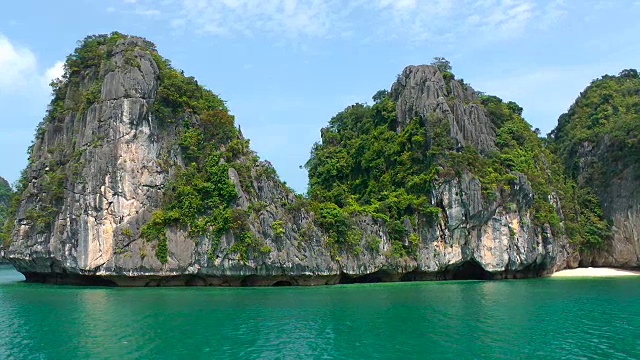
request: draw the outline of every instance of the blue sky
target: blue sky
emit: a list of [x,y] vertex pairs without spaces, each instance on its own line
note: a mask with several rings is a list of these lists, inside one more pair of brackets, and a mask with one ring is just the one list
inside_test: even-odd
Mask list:
[[306,162],[312,144],[319,139],[320,129],[338,112],[354,102],[368,102],[377,90],[389,88],[404,66],[429,63],[434,56],[444,56],[451,61],[455,74],[478,90],[520,103],[527,121],[547,134],[561,115],[590,81],[606,73],[615,74],[625,68],[639,68],[640,0],[296,0],[94,0],[54,1],[24,0],[4,2],[0,19],[0,175],[13,183],[26,163],[26,150],[31,142],[36,124],[42,119],[50,94],[47,83],[60,74],[62,61],[85,35],[115,31],[142,36],[156,43],[161,54],[223,98],[260,157],[273,163],[283,180],[300,193],[306,190],[307,174],[298,167]]

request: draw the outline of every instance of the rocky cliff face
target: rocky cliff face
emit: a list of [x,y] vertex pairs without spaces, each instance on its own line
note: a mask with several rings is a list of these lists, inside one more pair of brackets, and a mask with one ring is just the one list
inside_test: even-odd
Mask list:
[[628,268],[635,267],[640,267],[640,192],[637,187],[638,182],[637,175],[639,170],[637,166],[627,168],[610,181],[608,186],[602,187],[597,193],[603,205],[604,215],[612,221],[613,228],[612,239],[603,250],[583,253],[581,263],[586,266],[607,266]]
[[589,189],[600,199],[604,216],[613,225],[610,236],[600,249],[581,252],[581,266],[640,267],[640,192],[637,185],[640,172],[638,164],[640,151],[638,147],[639,119],[637,110],[640,105],[640,77],[635,69],[624,70],[617,76],[606,75],[593,81],[581,94],[566,114],[561,115],[558,125],[549,135],[555,151],[562,158],[569,173],[583,189]]
[[[599,142],[586,142],[582,143],[575,157],[579,163],[577,177],[578,181],[582,186],[591,188],[600,200],[604,216],[611,221],[612,227],[611,238],[607,240],[603,248],[590,251],[583,251],[580,255],[580,265],[585,266],[603,266],[629,268],[640,267],[640,202],[640,192],[637,187],[639,170],[633,159],[627,158],[622,160],[613,155],[618,151],[606,138]],[[604,168],[607,173],[605,177],[601,177],[600,173]]]
[[445,81],[442,73],[434,66],[407,66],[391,88],[391,98],[396,102],[398,120],[401,125],[406,124],[415,117],[427,118],[434,115],[445,117],[449,122],[452,138],[456,140],[459,146],[472,146],[483,152],[495,150],[496,129],[487,116],[481,105],[473,102],[478,99],[472,88],[459,81]]
[[[3,226],[7,220],[9,216],[10,208],[10,204],[13,197],[13,191],[8,181],[0,176],[0,226]],[[4,264],[6,261],[4,258],[4,252],[0,247],[0,264]],[[4,236],[0,234],[0,244],[4,243]]]
[[[441,209],[434,220],[404,221],[403,245],[416,251],[401,257],[393,254],[395,243],[385,222],[363,213],[352,215],[357,236],[352,247],[335,246],[309,202],[282,185],[269,162],[260,161],[247,149],[227,156],[243,140],[241,134],[219,146],[226,156],[205,166],[212,172],[224,165],[226,175],[235,189],[234,201],[219,217],[208,215],[204,231],[194,231],[196,222],[185,223],[184,214],[190,209],[178,208],[176,198],[191,196],[193,188],[213,186],[193,178],[187,190],[177,179],[191,168],[189,150],[194,146],[203,146],[202,138],[194,145],[188,141],[189,130],[196,125],[205,129],[207,112],[201,112],[194,100],[189,109],[161,117],[156,109],[160,102],[171,103],[167,85],[182,79],[164,74],[155,49],[142,38],[111,36],[97,45],[102,58],[77,69],[68,62],[66,78],[59,84],[49,115],[38,134],[22,184],[21,201],[5,255],[30,281],[135,286],[182,285],[305,285],[376,281],[393,281],[443,279],[485,279],[539,276],[574,263],[572,252],[564,237],[555,237],[549,226],[536,226],[531,214],[535,195],[525,176],[517,174],[508,191],[500,192],[490,201],[477,178],[469,171],[437,180],[429,194],[433,206]],[[448,120],[453,138],[461,145],[471,145],[485,152],[495,148],[496,129],[477,102],[472,90],[455,81],[447,84],[436,68],[425,66],[407,68],[391,89],[400,125],[415,116],[427,118],[435,112]],[[145,228],[161,217],[169,218],[153,238]],[[228,215],[232,224],[219,236],[214,234],[220,227],[216,224]],[[58,105],[62,110],[52,114]]]
[[[161,170],[157,162],[165,156],[171,156],[171,139],[166,132],[160,132],[150,117],[150,108],[156,95],[158,68],[140,40],[128,39],[119,42],[111,54],[109,62],[105,61],[74,78],[66,80],[64,103],[67,108],[72,107],[78,94],[99,85],[98,99],[83,111],[68,111],[57,118],[43,124],[43,129],[33,148],[27,173],[26,186],[18,213],[14,239],[8,252],[19,270],[37,273],[94,272],[107,263],[115,261],[115,256],[130,241],[119,232],[125,227],[140,229],[150,211],[159,204],[164,184],[168,181],[170,173]],[[125,49],[138,64],[134,66],[126,64]]]

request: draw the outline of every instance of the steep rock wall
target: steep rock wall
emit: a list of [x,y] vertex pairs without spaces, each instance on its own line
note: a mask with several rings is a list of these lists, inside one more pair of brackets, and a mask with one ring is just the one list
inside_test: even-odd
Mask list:
[[405,68],[391,88],[391,98],[397,103],[397,114],[400,128],[416,116],[427,119],[431,116],[441,116],[447,119],[450,125],[452,138],[456,140],[460,146],[469,145],[474,147],[483,152],[495,150],[496,129],[486,115],[481,106],[474,102],[477,98],[472,88],[454,80],[445,80],[441,72],[434,66],[422,65],[424,66],[409,66]]
[[637,185],[640,177],[638,137],[640,120],[638,109],[640,105],[640,77],[636,69],[625,69],[617,75],[606,75],[592,81],[580,95],[565,114],[560,116],[557,127],[550,133],[550,143],[560,158],[564,161],[567,171],[576,181],[582,189],[589,189],[600,200],[604,217],[612,224],[611,233],[600,249],[581,252],[581,265],[588,266],[640,267],[640,192]]
[[[19,270],[26,267],[31,272],[67,272],[90,273],[114,260],[114,256],[130,241],[121,231],[126,228],[136,232],[148,218],[150,213],[160,202],[163,185],[168,181],[170,174],[159,167],[158,160],[171,153],[172,138],[166,137],[167,131],[160,132],[150,117],[150,110],[157,88],[157,66],[147,52],[139,50],[134,51],[139,66],[126,65],[124,51],[143,44],[128,39],[117,46],[112,57],[112,70],[104,63],[96,72],[87,74],[76,87],[86,89],[101,78],[100,99],[83,112],[72,112],[66,115],[63,122],[49,122],[43,136],[35,142],[27,177],[28,185],[18,212],[18,220],[14,240],[8,252]],[[44,207],[42,194],[52,190],[65,192],[55,205],[56,213],[50,229],[37,229],[27,212]],[[64,189],[52,189],[47,177],[55,172],[54,167],[65,178],[60,185]],[[74,163],[67,162],[70,157]]]
[[[612,237],[601,250],[582,252],[581,257],[581,265],[586,266],[605,266],[629,268],[640,266],[640,191],[637,186],[640,172],[638,166],[628,161],[621,161],[610,156],[615,150],[610,149],[610,145],[606,138],[599,144],[584,143],[578,153],[578,157],[580,164],[580,182],[594,188],[595,192],[600,200],[605,217],[612,221]],[[604,181],[593,181],[593,169],[602,169],[602,163],[616,170],[610,172],[611,177]]]
[[[172,226],[167,231],[167,260],[165,264],[154,256],[159,243],[141,238],[141,228],[162,205],[164,188],[175,175],[172,165],[182,165],[181,151],[176,144],[180,124],[158,124],[151,111],[159,84],[158,67],[142,39],[128,38],[118,42],[108,60],[69,86],[69,103],[73,92],[100,84],[100,97],[86,109],[70,112],[58,120],[47,124],[34,146],[10,246],[5,255],[30,281],[133,286],[180,285],[307,285],[357,282],[444,279],[491,279],[540,276],[573,263],[571,250],[565,238],[555,238],[549,229],[534,227],[530,212],[534,195],[524,175],[519,176],[508,195],[498,194],[494,201],[484,200],[478,180],[468,173],[441,181],[435,185],[431,199],[441,210],[437,220],[403,224],[406,229],[419,236],[414,256],[396,257],[391,253],[392,243],[384,223],[365,215],[356,216],[356,227],[362,234],[357,251],[332,247],[325,232],[315,224],[315,216],[300,198],[283,185],[268,162],[252,162],[248,156],[230,165],[229,176],[239,194],[232,207],[247,214],[249,230],[258,246],[251,245],[242,255],[237,246],[242,240],[231,230],[218,239],[207,236],[193,236],[182,226]],[[436,69],[425,66],[407,68],[392,89],[400,124],[413,116],[427,117],[434,112],[450,120],[452,137],[462,144],[470,144],[482,150],[492,150],[496,131],[478,105],[473,103],[473,93],[456,82],[446,85]],[[53,212],[53,222],[40,224],[32,209]],[[51,189],[50,183],[55,174],[63,174],[62,189]],[[249,166],[250,182],[243,182],[237,170]],[[48,196],[51,191],[62,192],[57,196]]]

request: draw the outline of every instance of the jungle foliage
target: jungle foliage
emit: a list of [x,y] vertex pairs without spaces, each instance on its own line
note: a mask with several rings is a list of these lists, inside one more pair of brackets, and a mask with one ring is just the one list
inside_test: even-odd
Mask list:
[[[482,106],[497,130],[496,150],[482,155],[471,146],[456,146],[450,136],[449,122],[435,113],[426,118],[416,118],[400,127],[395,114],[395,104],[385,89],[374,94],[373,105],[355,104],[336,115],[322,131],[322,141],[314,145],[306,167],[309,173],[308,195],[313,201],[320,224],[337,243],[348,246],[355,244],[352,220],[354,213],[365,213],[385,222],[397,256],[409,255],[415,244],[405,223],[414,224],[418,221],[433,223],[438,217],[440,210],[431,195],[435,186],[444,181],[469,173],[480,180],[485,203],[509,199],[521,173],[530,182],[534,195],[531,208],[534,221],[541,231],[548,224],[556,236],[565,234],[580,247],[601,247],[609,234],[609,225],[603,220],[599,203],[590,191],[578,188],[573,180],[565,176],[563,167],[557,157],[550,152],[545,143],[522,117],[522,108],[513,102],[505,102],[495,96],[480,94],[475,102]],[[446,59],[436,57],[434,64],[441,72],[450,73],[451,67]],[[558,198],[562,212],[553,204]],[[449,81],[460,81],[449,75]]]
[[[640,76],[635,68],[621,71],[618,76],[607,75],[595,80],[584,90],[566,113],[560,116],[557,127],[549,134],[549,142],[555,152],[560,156],[572,178],[584,180],[590,186],[604,185],[623,170],[640,161]],[[583,157],[597,158],[597,162],[591,163],[587,169],[581,169],[580,162]]]

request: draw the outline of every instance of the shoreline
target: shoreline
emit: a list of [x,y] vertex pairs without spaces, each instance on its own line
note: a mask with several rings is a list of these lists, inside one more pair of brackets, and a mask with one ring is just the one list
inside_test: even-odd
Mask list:
[[640,276],[640,271],[634,270],[627,270],[608,267],[590,267],[586,268],[579,268],[562,270],[554,273],[549,277],[561,278],[572,277],[615,277],[636,276]]
[[202,274],[163,275],[139,275],[135,276],[56,273],[42,273],[20,272],[11,264],[0,264],[0,268],[12,268],[23,275],[26,283],[39,283],[59,285],[93,286],[110,287],[184,287],[203,286],[226,287],[261,287],[338,285],[364,283],[382,283],[424,281],[500,280],[505,279],[544,278],[577,279],[612,278],[640,276],[640,269],[636,268],[591,267],[585,268],[566,269],[550,274],[532,274],[518,273],[487,274],[460,276],[455,273],[419,273],[413,272],[401,274],[378,272],[357,276],[350,276],[346,274],[317,276],[309,275],[301,275],[260,276],[256,275],[238,276],[221,276]]

